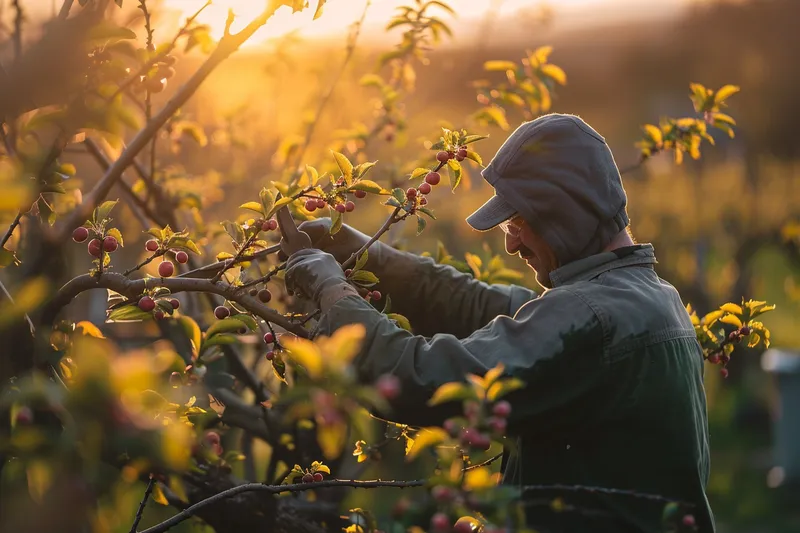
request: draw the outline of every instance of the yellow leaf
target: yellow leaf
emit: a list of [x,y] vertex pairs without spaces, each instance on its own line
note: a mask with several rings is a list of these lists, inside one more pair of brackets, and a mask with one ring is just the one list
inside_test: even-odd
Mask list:
[[283,341],[283,345],[285,346],[287,355],[298,364],[305,368],[311,378],[315,379],[321,376],[323,368],[323,357],[318,347],[312,342],[305,339],[297,338],[290,338]]
[[725,85],[718,90],[715,94],[715,102],[718,103],[722,102],[731,96],[739,92],[740,91],[740,87],[733,85]]
[[538,48],[531,54],[529,54],[529,59],[533,67],[537,67],[546,63],[551,52],[552,52],[553,48],[552,46],[543,46]]
[[408,452],[407,455],[408,460],[412,460],[418,456],[420,452],[429,447],[441,443],[447,439],[447,433],[442,428],[434,427],[430,427],[421,430],[417,435],[412,446]]
[[319,425],[317,429],[317,440],[325,458],[331,460],[339,456],[344,446],[346,438],[347,427],[344,422],[326,425]]
[[742,308],[738,305],[729,302],[721,306],[720,309],[728,313],[736,314],[737,315],[741,315],[743,312]]
[[663,141],[663,137],[662,132],[657,126],[650,124],[645,124],[643,127],[644,130],[653,142],[657,146],[661,145]]
[[361,345],[366,333],[366,328],[361,324],[350,324],[341,327],[335,331],[331,337],[321,337],[316,341],[319,348],[326,359],[341,364],[349,364],[352,359],[360,352]]
[[559,67],[553,64],[545,64],[540,68],[540,72],[550,78],[557,83],[561,85],[565,85],[567,81],[566,73]]
[[736,125],[736,121],[730,116],[726,114],[722,113],[714,113],[712,118],[716,121],[718,121],[731,125]]
[[243,209],[247,209],[263,215],[262,210],[262,205],[260,202],[250,201],[252,202],[247,202],[239,206],[239,207]]
[[75,324],[76,329],[80,328],[83,334],[93,337],[102,339],[105,338],[102,333],[97,326],[92,323],[88,321],[81,321]]
[[320,462],[316,461],[315,460],[312,464],[312,468],[311,468],[313,472],[321,472],[330,475],[330,470],[328,466]]
[[472,396],[472,390],[468,385],[458,382],[453,382],[444,384],[438,388],[430,400],[428,401],[428,405],[433,406],[447,402],[466,399]]
[[498,365],[491,369],[486,373],[484,377],[484,381],[487,386],[491,386],[502,374],[504,370],[504,366],[501,362]]
[[517,378],[511,378],[499,381],[490,386],[486,396],[488,401],[494,401],[506,394],[510,392],[525,387],[525,382]]
[[33,461],[27,466],[26,471],[28,484],[28,488],[31,498],[38,503],[42,503],[44,495],[52,484],[52,472],[50,468],[45,462],[39,461]]
[[757,333],[752,333],[749,337],[748,345],[747,346],[751,348],[757,346],[761,339],[761,336]]
[[731,314],[727,314],[719,320],[721,322],[732,325],[738,328],[741,328],[743,324],[740,318],[735,315]]
[[165,506],[170,505],[164,494],[159,483],[155,483],[153,487],[152,498],[155,502]]
[[347,157],[342,154],[338,152],[332,151],[337,164],[345,180],[345,183],[349,186],[351,185],[353,173],[353,166]]
[[484,69],[488,71],[497,71],[514,70],[517,68],[517,64],[512,61],[496,60],[492,60],[484,62]]
[[714,324],[717,320],[723,316],[724,311],[720,310],[716,310],[707,314],[702,318],[701,323],[706,326],[710,326]]
[[464,488],[469,491],[478,490],[489,488],[495,485],[492,479],[491,470],[487,467],[482,467],[469,470],[465,473],[464,480]]

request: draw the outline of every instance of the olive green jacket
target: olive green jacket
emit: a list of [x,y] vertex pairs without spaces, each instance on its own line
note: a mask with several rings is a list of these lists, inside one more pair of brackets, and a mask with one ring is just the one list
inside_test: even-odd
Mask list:
[[[391,294],[394,310],[409,317],[417,336],[401,329],[360,297],[344,297],[320,319],[317,333],[329,334],[347,323],[362,323],[368,327],[364,348],[355,361],[361,379],[368,383],[389,372],[402,380],[402,398],[393,405],[395,420],[415,425],[440,424],[442,412],[425,407],[433,392],[443,383],[465,380],[466,373],[482,374],[502,362],[508,375],[521,378],[528,386],[507,396],[513,407],[508,433],[519,449],[504,465],[504,483],[520,486],[525,496],[529,525],[543,532],[592,533],[661,532],[664,502],[627,494],[580,491],[543,491],[531,485],[581,485],[656,495],[689,503],[701,533],[714,532],[713,517],[704,492],[709,473],[708,429],[703,379],[703,357],[690,320],[676,289],[658,277],[653,267],[656,262],[652,246],[644,244],[591,256],[565,265],[550,274],[553,287],[540,295],[518,286],[489,285],[432,260],[394,251],[393,261],[369,265],[381,279],[381,288]],[[558,496],[576,511],[554,512],[547,504]]]

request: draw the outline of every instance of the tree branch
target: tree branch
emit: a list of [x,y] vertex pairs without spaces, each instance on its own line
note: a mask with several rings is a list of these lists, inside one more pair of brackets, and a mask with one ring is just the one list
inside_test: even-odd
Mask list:
[[4,246],[13,234],[16,228],[19,224],[23,215],[23,211],[19,211],[12,223],[10,225],[0,244],[0,249]]
[[193,516],[199,509],[244,492],[255,491],[261,491],[270,494],[277,494],[287,492],[298,492],[333,487],[374,488],[387,487],[404,488],[424,486],[426,482],[422,480],[400,481],[388,481],[328,480],[323,482],[282,485],[268,485],[260,483],[248,483],[227,490],[194,504],[175,516],[157,525],[142,531],[141,533],[162,533]]
[[100,288],[113,290],[130,298],[135,298],[143,293],[145,289],[160,286],[168,288],[172,293],[187,292],[201,292],[217,294],[237,303],[249,312],[267,321],[271,322],[300,337],[307,338],[309,333],[300,326],[294,324],[279,313],[265,306],[261,302],[245,293],[239,293],[236,287],[224,284],[212,283],[208,280],[191,278],[149,278],[130,280],[121,274],[113,272],[106,272],[99,279],[88,274],[81,275],[72,279],[61,288],[47,306],[43,314],[43,321],[49,325],[53,322],[62,308],[69,304],[79,293]]
[[143,497],[143,498],[139,506],[133,523],[130,530],[130,533],[136,533],[136,530],[141,520],[145,506],[153,490],[155,482],[155,479],[151,474]]
[[269,19],[280,6],[281,2],[273,0],[263,12],[240,32],[223,37],[217,47],[195,73],[153,118],[135,137],[92,190],[84,197],[84,201],[68,216],[58,232],[57,240],[65,240],[70,232],[89,216],[94,208],[105,198],[115,183],[121,176],[124,170],[134,162],[135,158],[166,123],[193,95],[210,74],[226,59],[233,53]]
[[74,0],[65,0],[62,6],[58,15],[58,18],[62,19],[66,19],[69,15],[71,9],[74,2]]

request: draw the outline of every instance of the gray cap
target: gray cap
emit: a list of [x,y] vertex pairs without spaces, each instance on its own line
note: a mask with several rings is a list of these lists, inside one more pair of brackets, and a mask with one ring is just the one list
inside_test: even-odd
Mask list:
[[553,113],[524,123],[511,134],[482,173],[483,178],[495,188],[495,195],[466,219],[475,230],[486,231],[518,214],[551,246],[562,265],[580,258],[599,253],[629,222],[626,210],[627,200],[619,171],[605,139],[583,120],[574,115]]

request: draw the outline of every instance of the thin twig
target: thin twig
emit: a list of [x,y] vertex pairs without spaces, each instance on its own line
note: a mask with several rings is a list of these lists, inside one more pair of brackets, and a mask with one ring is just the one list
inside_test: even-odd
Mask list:
[[242,245],[234,257],[226,260],[225,266],[216,273],[211,279],[212,283],[216,283],[226,271],[236,265],[237,263],[242,261],[242,256],[244,255],[244,251],[248,249],[256,239],[259,231],[255,231]]
[[374,488],[389,487],[402,488],[419,487],[425,485],[425,480],[397,481],[388,481],[329,480],[320,482],[280,485],[268,485],[260,483],[250,483],[237,486],[219,493],[195,504],[169,519],[157,525],[142,531],[141,533],[163,533],[179,523],[191,518],[197,511],[209,505],[244,492],[261,491],[270,494],[277,494],[287,492],[298,492],[333,487]]
[[14,55],[15,61],[19,61],[22,54],[22,28],[25,17],[21,5],[20,0],[12,0],[12,3],[15,9],[14,30],[13,38],[14,48]]
[[150,256],[135,266],[130,268],[123,272],[123,276],[127,276],[145,266],[157,258],[163,256],[166,252],[162,250],[158,250]]
[[4,247],[14,232],[16,228],[20,223],[21,218],[23,215],[22,211],[19,211],[14,220],[10,225],[0,244],[0,248]]
[[503,456],[503,452],[496,455],[478,464],[472,465],[467,467],[463,469],[464,472],[468,471],[481,468],[490,465]]
[[64,240],[72,229],[88,216],[95,207],[103,200],[127,167],[132,164],[135,158],[166,123],[193,95],[213,71],[259,29],[261,28],[280,6],[278,1],[272,1],[264,11],[239,32],[222,38],[218,46],[192,76],[142,130],[139,131],[131,142],[91,191],[84,197],[84,201],[69,215],[61,226],[57,237]]
[[319,101],[314,117],[308,124],[302,144],[296,158],[297,166],[301,165],[306,152],[311,142],[321,115],[324,110],[327,106],[354,53],[359,36],[368,10],[371,4],[371,0],[367,0],[360,17],[355,24],[354,29],[348,39],[345,57],[339,69],[328,88]]
[[286,269],[286,263],[284,262],[274,267],[265,275],[259,278],[250,281],[243,284],[240,288],[244,289],[245,288],[262,283],[266,283],[275,275],[280,271]]
[[[13,306],[14,301],[11,295],[1,280],[0,282],[0,288],[8,299]],[[27,313],[24,316],[27,321],[28,321],[32,336],[35,333],[36,329],[34,324],[30,318]]]
[[396,207],[390,216],[386,220],[382,226],[375,235],[356,252],[354,253],[341,265],[343,269],[351,267],[362,254],[373,244],[395,223],[405,219],[409,213],[397,218],[398,213],[401,211],[402,207]]
[[147,502],[149,499],[154,487],[156,481],[152,474],[151,474],[142,500],[139,506],[133,523],[130,530],[130,533],[135,533],[143,515],[143,512]]
[[[229,260],[223,260],[212,264],[197,268],[182,274],[177,277],[186,278],[200,278],[211,279],[221,269],[226,267]],[[240,261],[248,261],[260,259],[272,254],[278,253],[281,249],[279,243],[250,254],[245,254],[241,256]]]
[[74,0],[65,0],[61,8],[58,16],[60,19],[64,19],[68,18],[71,9],[74,2]]

